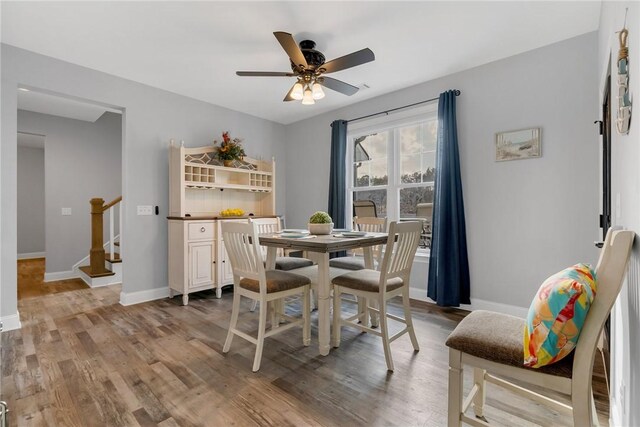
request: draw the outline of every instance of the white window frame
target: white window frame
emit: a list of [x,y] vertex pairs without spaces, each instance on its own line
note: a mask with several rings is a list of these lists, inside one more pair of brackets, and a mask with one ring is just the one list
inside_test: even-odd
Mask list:
[[[424,187],[425,183],[400,183],[400,159],[398,143],[398,128],[404,127],[437,118],[438,103],[435,101],[422,106],[402,111],[389,116],[385,116],[361,121],[348,126],[347,135],[346,176],[347,181],[346,192],[346,212],[347,224],[353,224],[353,191],[382,190],[387,190],[387,217],[389,222],[398,220],[400,215],[399,193],[402,188],[417,187]],[[391,150],[387,150],[387,165],[388,181],[387,185],[364,187],[354,187],[353,155],[354,153],[353,140],[358,137],[389,130],[395,128]],[[428,252],[428,249],[419,248],[419,252]]]

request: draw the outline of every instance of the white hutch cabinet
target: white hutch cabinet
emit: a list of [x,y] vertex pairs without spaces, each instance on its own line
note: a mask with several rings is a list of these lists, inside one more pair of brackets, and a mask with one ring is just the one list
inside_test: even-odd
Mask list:
[[[216,159],[213,146],[186,148],[183,143],[176,145],[172,139],[169,149],[169,184],[170,192],[168,224],[168,274],[170,295],[182,294],[183,305],[187,305],[189,293],[210,289],[216,289],[217,298],[221,296],[222,287],[233,283],[232,269],[227,257],[220,226],[223,221],[246,221],[250,213],[255,217],[275,217],[275,160],[265,161],[246,158],[242,161],[234,161],[234,167],[225,167]],[[239,217],[220,217],[221,210],[242,208],[247,216]]]

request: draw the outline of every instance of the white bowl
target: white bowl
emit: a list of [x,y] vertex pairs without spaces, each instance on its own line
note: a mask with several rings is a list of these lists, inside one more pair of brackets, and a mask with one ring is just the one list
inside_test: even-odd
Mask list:
[[333,229],[333,223],[317,224],[308,223],[308,228],[310,233],[316,235],[328,235],[332,233]]

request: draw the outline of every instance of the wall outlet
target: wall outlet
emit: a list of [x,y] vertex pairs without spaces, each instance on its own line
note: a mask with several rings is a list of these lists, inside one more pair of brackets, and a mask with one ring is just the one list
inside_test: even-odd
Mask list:
[[72,208],[61,208],[61,215],[64,216],[71,216],[72,214]]
[[151,206],[137,206],[137,215],[142,216],[150,216],[152,215],[153,207]]

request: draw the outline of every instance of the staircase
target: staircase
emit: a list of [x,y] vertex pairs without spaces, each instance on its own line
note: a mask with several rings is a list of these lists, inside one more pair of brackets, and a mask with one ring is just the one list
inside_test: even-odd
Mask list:
[[[120,225],[122,212],[121,207],[122,197],[118,197],[106,205],[103,199],[99,198],[91,199],[91,247],[89,255],[74,265],[73,269],[78,272],[79,277],[92,288],[122,283],[122,259],[120,255],[120,235],[115,235],[116,211],[118,215],[117,220]],[[108,212],[109,224],[109,239],[107,243],[103,243],[104,225],[104,214]],[[81,265],[88,261],[89,265]]]

